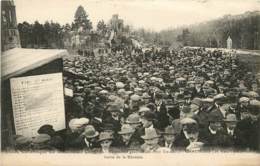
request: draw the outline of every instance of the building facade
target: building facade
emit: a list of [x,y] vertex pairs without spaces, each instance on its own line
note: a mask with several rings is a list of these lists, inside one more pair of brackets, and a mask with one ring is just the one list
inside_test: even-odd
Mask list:
[[9,49],[17,47],[21,47],[19,33],[17,26],[16,14],[15,5],[13,0],[4,0],[6,1],[1,1],[1,42],[1,47],[2,51],[5,51]]

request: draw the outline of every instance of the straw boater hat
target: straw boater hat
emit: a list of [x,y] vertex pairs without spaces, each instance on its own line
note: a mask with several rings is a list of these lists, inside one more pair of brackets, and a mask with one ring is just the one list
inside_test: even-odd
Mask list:
[[146,129],[145,135],[141,136],[144,140],[158,138],[160,137],[157,133],[155,129],[148,129],[147,131]]
[[121,131],[120,131],[117,133],[121,135],[125,134],[134,133],[135,131],[130,125],[126,124],[121,127]]
[[92,125],[87,125],[85,128],[84,133],[83,131],[83,136],[84,134],[86,138],[93,138],[98,136],[99,135],[99,131],[98,133]]

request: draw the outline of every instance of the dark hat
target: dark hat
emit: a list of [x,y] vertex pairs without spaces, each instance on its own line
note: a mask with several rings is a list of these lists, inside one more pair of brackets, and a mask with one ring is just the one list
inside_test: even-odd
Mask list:
[[149,111],[146,111],[141,118],[145,119],[149,121],[152,121],[156,119],[156,117],[154,113]]
[[223,115],[222,114],[219,110],[215,110],[211,112],[210,111],[208,121],[211,122],[222,122],[223,120]]
[[186,131],[188,133],[197,133],[199,131],[199,127],[198,124],[193,124],[195,123],[191,124],[187,124],[183,126],[183,131]]
[[48,134],[53,132],[54,130],[52,125],[47,124],[42,126],[38,129],[37,133],[38,132],[40,134]]
[[113,104],[115,103],[111,104],[108,108],[107,111],[112,112],[121,112],[120,109],[119,105],[117,104]]
[[103,123],[101,129],[103,131],[115,131],[116,128],[115,128],[114,124],[110,123]]

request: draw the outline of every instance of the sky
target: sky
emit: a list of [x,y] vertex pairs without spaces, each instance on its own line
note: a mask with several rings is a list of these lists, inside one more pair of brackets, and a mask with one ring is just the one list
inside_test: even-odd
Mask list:
[[41,23],[52,20],[61,24],[69,23],[73,22],[76,9],[79,5],[83,6],[92,22],[94,27],[96,27],[97,22],[102,19],[106,22],[111,18],[113,14],[119,14],[119,17],[123,19],[125,24],[129,24],[135,28],[144,28],[156,31],[159,31],[164,29],[180,27],[180,26],[193,24],[215,19],[227,14],[233,14],[231,15],[241,14],[247,11],[251,11],[260,10],[260,0],[15,0],[17,19],[19,24],[24,21],[31,23],[37,20]]

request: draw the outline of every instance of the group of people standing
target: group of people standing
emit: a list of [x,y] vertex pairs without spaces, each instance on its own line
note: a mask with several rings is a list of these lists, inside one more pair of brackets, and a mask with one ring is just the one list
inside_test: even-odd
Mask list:
[[41,127],[38,131],[39,135],[34,138],[28,138],[21,136],[15,137],[17,150],[51,150],[96,153],[143,152],[148,153],[152,152],[165,153],[184,151],[190,152],[205,151],[259,151],[259,118],[260,108],[259,93],[260,74],[252,71],[244,64],[239,61],[236,55],[217,50],[213,51],[207,51],[203,48],[186,48],[172,51],[166,50],[160,51],[155,48],[145,50],[130,51],[126,48],[119,51],[115,51],[105,56],[77,58],[73,60],[64,60],[64,69],[72,74],[68,76],[64,74],[64,86],[73,90],[74,96],[65,98],[66,124],[67,130],[56,132],[51,125],[47,124]]

